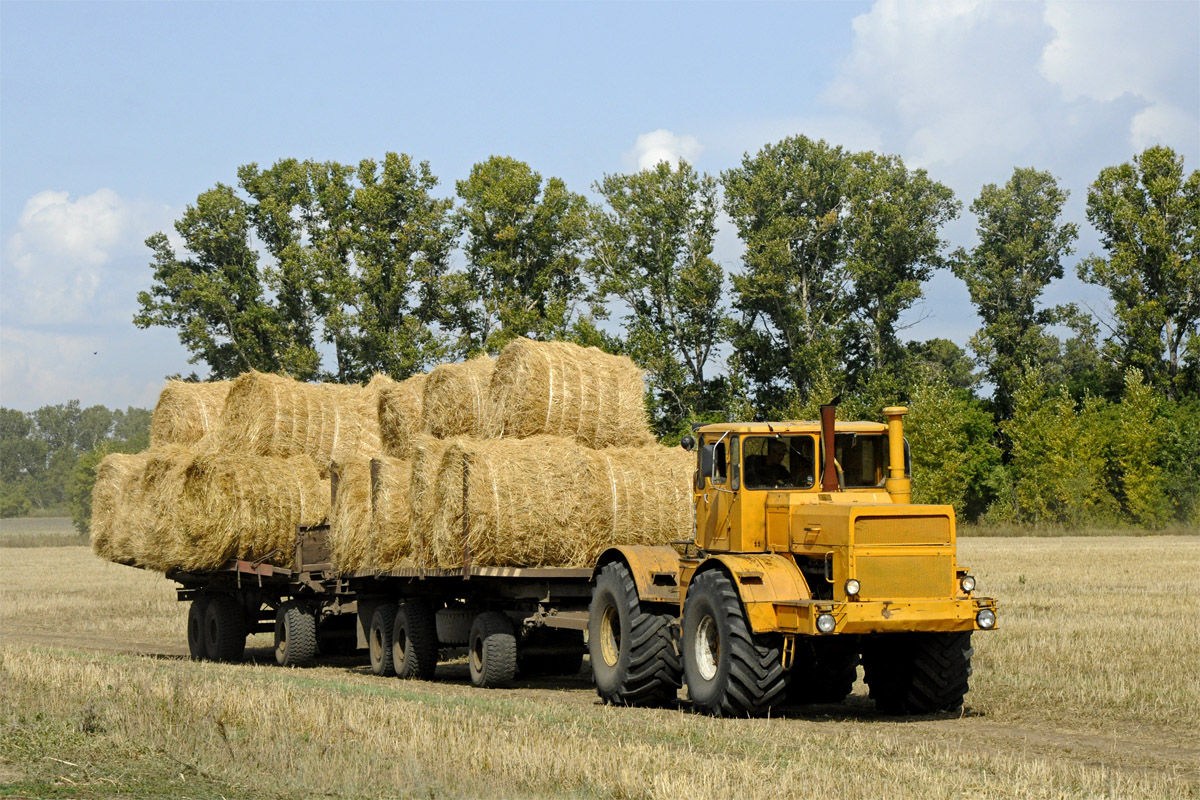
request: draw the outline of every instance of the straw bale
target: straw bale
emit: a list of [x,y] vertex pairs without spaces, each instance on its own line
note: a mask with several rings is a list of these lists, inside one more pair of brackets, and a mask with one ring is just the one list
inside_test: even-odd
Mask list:
[[404,566],[415,566],[415,543],[411,521],[411,503],[410,498],[412,463],[406,460],[383,457],[371,461],[371,510],[370,561],[374,568],[384,571]]
[[682,449],[654,446],[638,448],[612,448],[587,452],[589,467],[589,485],[598,495],[595,521],[598,526],[595,534],[575,556],[581,564],[592,564],[604,549],[615,544],[661,545],[691,537],[693,522],[691,486],[695,457]]
[[371,472],[370,459],[355,459],[344,462],[334,462],[331,469],[335,485],[329,517],[330,528],[329,537],[332,565],[335,571],[348,573],[370,566],[371,498]]
[[499,438],[524,438],[542,434],[570,437],[591,448],[646,445],[654,441],[647,422],[642,371],[627,358],[608,354],[594,347],[584,348],[568,342],[538,342],[518,338],[504,348],[498,359],[490,390],[490,435]]
[[219,427],[223,407],[230,388],[230,381],[220,381],[203,383],[169,380],[162,391],[152,417],[150,436],[151,447],[173,444],[188,444],[196,442]]
[[422,399],[422,426],[425,432],[440,438],[459,436],[484,436],[488,425],[490,385],[496,362],[490,356],[482,355],[463,363],[439,365],[429,373],[424,383]]
[[126,544],[135,564],[164,572],[173,565],[181,534],[179,515],[184,474],[195,457],[195,448],[182,445],[164,445],[147,451],[148,458],[140,476],[135,497],[130,500],[130,513],[134,518],[128,530],[129,539]]
[[223,410],[221,449],[233,453],[262,456],[289,457],[307,454],[317,465],[327,466],[330,462],[373,457],[380,454],[379,430],[373,392],[362,386],[333,384],[310,384],[267,373],[247,372],[233,381]]
[[426,435],[417,435],[411,450],[412,454],[409,495],[412,557],[417,566],[427,566],[431,564],[430,550],[435,513],[437,508],[437,493],[440,468],[445,451],[456,440],[445,440]]
[[149,453],[129,454],[114,453],[105,457],[98,466],[92,494],[92,505],[90,531],[92,548],[96,555],[111,561],[131,563],[134,555],[129,551],[127,532],[131,523],[131,511],[136,500],[141,474],[149,458]]
[[388,456],[396,458],[410,457],[414,439],[423,430],[422,413],[422,399],[427,377],[425,374],[417,374],[404,381],[381,387],[377,394],[377,410],[383,451]]
[[317,525],[326,518],[330,507],[329,487],[311,460],[305,456],[279,458],[213,453],[196,456],[185,470],[178,516],[180,536],[177,540],[170,566],[191,570],[214,569],[230,558],[262,559],[281,566],[292,563],[297,525]]

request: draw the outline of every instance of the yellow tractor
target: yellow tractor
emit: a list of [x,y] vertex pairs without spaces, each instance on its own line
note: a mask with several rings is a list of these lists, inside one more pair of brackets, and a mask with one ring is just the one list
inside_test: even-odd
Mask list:
[[840,703],[851,691],[861,662],[870,696],[883,713],[918,714],[961,708],[971,672],[971,632],[996,628],[996,601],[975,595],[975,579],[957,561],[953,506],[911,504],[909,454],[903,431],[904,406],[883,409],[887,423],[835,421],[834,406],[824,406],[820,422],[705,424],[683,443],[698,454],[693,490],[695,516],[694,539],[674,547],[619,546],[606,552],[597,563],[588,622],[588,643],[597,691],[606,702],[635,705],[671,702],[684,681],[695,709],[721,716],[760,715],[782,703]]

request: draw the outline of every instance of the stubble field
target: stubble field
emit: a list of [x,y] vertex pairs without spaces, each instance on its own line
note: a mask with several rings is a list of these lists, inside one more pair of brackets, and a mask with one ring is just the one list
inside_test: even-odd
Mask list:
[[186,606],[175,602],[173,584],[154,574],[102,562],[82,546],[0,547],[0,796],[105,798],[496,797],[709,798],[804,797],[921,798],[1200,798],[1200,536],[966,539],[960,542],[961,559],[1000,603],[1001,630],[975,636],[975,672],[962,716],[895,719],[876,714],[860,681],[846,705],[786,708],[769,720],[716,720],[692,714],[683,698],[675,709],[627,709],[598,706],[588,674],[488,691],[470,687],[464,664],[441,664],[435,683],[372,677],[361,659],[340,659],[302,670],[274,667],[267,635],[251,638],[247,664],[189,663],[183,638]]

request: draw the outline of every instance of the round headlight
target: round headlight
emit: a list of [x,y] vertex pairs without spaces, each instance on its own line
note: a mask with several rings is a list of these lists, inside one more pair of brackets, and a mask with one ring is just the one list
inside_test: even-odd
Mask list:
[[859,594],[860,590],[860,584],[858,580],[854,579],[848,579],[845,584],[845,592],[847,596],[855,596]]
[[996,623],[996,615],[991,609],[983,609],[977,613],[977,622],[981,629],[987,630],[993,628]]
[[973,592],[976,586],[976,582],[973,576],[969,575],[964,575],[961,580],[961,586],[964,592],[969,593]]
[[819,615],[816,622],[818,630],[822,633],[832,633],[836,626],[836,622],[834,616],[828,613],[824,613]]

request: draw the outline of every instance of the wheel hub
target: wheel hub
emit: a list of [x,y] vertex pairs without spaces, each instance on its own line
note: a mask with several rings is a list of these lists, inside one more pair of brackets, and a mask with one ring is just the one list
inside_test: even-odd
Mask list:
[[695,659],[700,676],[707,681],[713,680],[717,674],[720,658],[720,643],[715,621],[711,615],[706,615],[700,622],[697,628],[694,650]]
[[601,655],[607,665],[612,667],[617,664],[620,654],[620,619],[615,606],[610,605],[605,608],[601,619],[600,632]]

